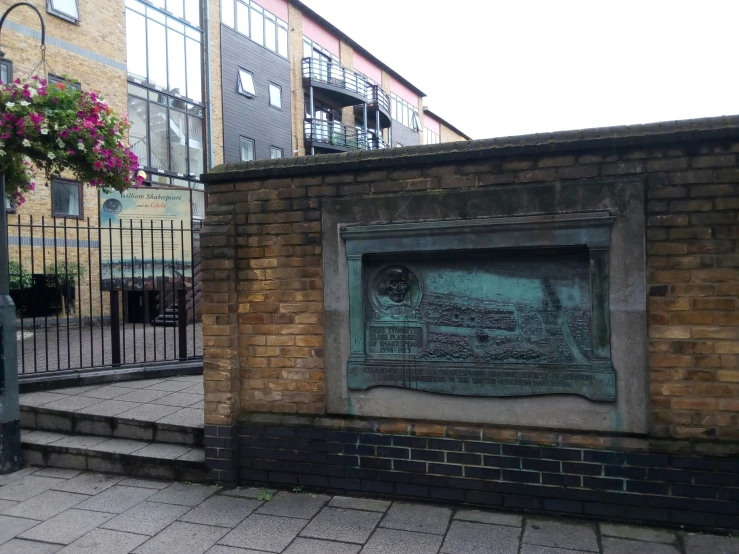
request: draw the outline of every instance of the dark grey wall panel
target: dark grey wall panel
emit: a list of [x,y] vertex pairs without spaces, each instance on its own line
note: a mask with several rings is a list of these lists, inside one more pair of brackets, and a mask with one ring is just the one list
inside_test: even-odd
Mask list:
[[[245,136],[255,141],[257,159],[269,159],[271,146],[282,148],[286,158],[292,156],[291,95],[289,62],[274,53],[244,37],[228,27],[221,26],[221,54],[224,142],[224,158],[226,162],[235,162],[240,160],[239,136]],[[256,92],[256,98],[248,98],[238,93],[237,82],[239,67],[253,72]],[[269,81],[282,87],[282,109],[278,110],[269,105]]]
[[392,123],[392,147],[396,147],[397,143],[400,143],[404,146],[420,145],[419,133],[414,131],[407,127],[393,120]]

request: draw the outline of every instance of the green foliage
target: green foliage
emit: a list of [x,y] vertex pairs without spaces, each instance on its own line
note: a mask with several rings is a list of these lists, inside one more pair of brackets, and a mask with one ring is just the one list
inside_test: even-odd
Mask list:
[[297,486],[292,489],[293,494],[294,493],[298,493],[302,492],[302,487],[298,486]]
[[274,494],[270,492],[265,489],[261,489],[261,490],[257,497],[257,500],[262,501],[269,501],[273,499],[274,495]]
[[76,281],[78,277],[81,281],[86,275],[86,268],[75,262],[60,260],[60,261],[48,263],[46,267],[46,275],[48,279],[55,280],[58,286],[76,286]]
[[22,267],[20,263],[12,261],[8,263],[9,275],[9,288],[12,290],[19,290],[29,288],[33,285],[33,281],[32,274]]

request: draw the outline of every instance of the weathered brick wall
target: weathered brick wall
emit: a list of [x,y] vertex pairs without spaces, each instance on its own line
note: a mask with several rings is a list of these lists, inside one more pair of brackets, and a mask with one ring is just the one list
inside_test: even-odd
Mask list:
[[[346,173],[217,184],[209,186],[211,206],[234,209],[235,239],[234,262],[237,269],[238,343],[241,409],[247,411],[298,413],[323,413],[325,409],[325,380],[323,360],[323,297],[321,255],[321,202],[323,198],[497,187],[502,195],[513,193],[516,184],[625,175],[642,175],[648,186],[649,312],[652,436],[727,441],[737,439],[736,419],[739,408],[739,387],[736,297],[739,286],[739,259],[736,252],[739,171],[735,166],[739,143],[703,143],[678,144],[645,150],[630,148],[563,152],[552,155],[495,156],[468,163],[412,166],[412,158],[396,169],[369,169]],[[205,335],[225,333],[226,327],[206,322]],[[689,441],[675,441],[674,448],[688,447]],[[405,150],[420,153],[433,146]],[[206,413],[218,407],[206,405]],[[206,348],[206,362],[212,357]]]

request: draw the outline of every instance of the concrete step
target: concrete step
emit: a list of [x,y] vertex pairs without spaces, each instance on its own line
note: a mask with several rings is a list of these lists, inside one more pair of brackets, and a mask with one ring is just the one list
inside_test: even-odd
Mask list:
[[172,479],[180,481],[201,482],[205,481],[204,449],[199,447],[97,436],[23,429],[21,438],[24,462],[29,465],[95,471],[158,479]]
[[105,416],[26,405],[21,405],[21,424],[23,429],[82,435],[91,435],[107,438],[129,439],[194,447],[203,446],[203,427],[180,425],[112,416]]

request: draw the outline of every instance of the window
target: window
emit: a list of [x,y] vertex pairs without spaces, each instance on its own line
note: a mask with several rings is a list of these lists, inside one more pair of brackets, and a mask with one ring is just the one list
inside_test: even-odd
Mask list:
[[4,60],[0,60],[0,82],[7,84],[12,81],[12,62],[8,60],[2,59]]
[[253,139],[246,138],[244,137],[240,137],[240,157],[241,161],[253,161],[255,158],[255,143]]
[[67,78],[63,76],[53,75],[55,74],[49,74],[47,80],[49,84],[63,84],[68,87],[73,88],[77,90],[81,90],[81,86],[79,82],[75,80]]
[[129,76],[139,83],[153,85],[177,97],[184,97],[202,104],[202,33],[199,28],[200,10],[197,0],[167,0],[166,7],[168,14],[155,8],[164,9],[164,0],[157,0],[154,7],[138,0],[126,0],[126,23],[127,69]]
[[205,149],[204,142],[204,111],[202,107],[168,95],[129,83],[128,90],[128,114],[131,127],[129,131],[129,140],[132,149],[139,159],[139,163],[151,172],[176,177],[183,177],[187,175],[197,178],[204,172]]
[[394,94],[391,94],[391,107],[392,117],[394,120],[415,131],[420,131],[421,129],[419,114],[417,108]]
[[248,0],[223,0],[221,4],[221,23],[247,37],[256,43],[279,55],[285,59],[288,55],[288,42],[287,23],[262,7],[258,3]]
[[280,109],[282,109],[281,93],[282,91],[281,87],[272,83],[269,83],[269,102],[270,106]]
[[6,195],[5,198],[5,208],[7,213],[16,213],[17,207],[16,202]]
[[428,145],[431,144],[436,144],[440,143],[440,135],[427,128],[424,128],[424,144]]
[[54,179],[51,185],[52,217],[77,218],[82,218],[82,184],[78,182],[61,179]]
[[255,97],[256,95],[253,77],[252,73],[248,71],[243,69],[239,69],[238,82],[238,91],[239,93],[248,97]]
[[47,12],[72,22],[76,23],[80,20],[77,0],[47,0]]
[[284,157],[283,154],[283,149],[278,147],[270,146],[270,158],[273,159],[279,159]]

